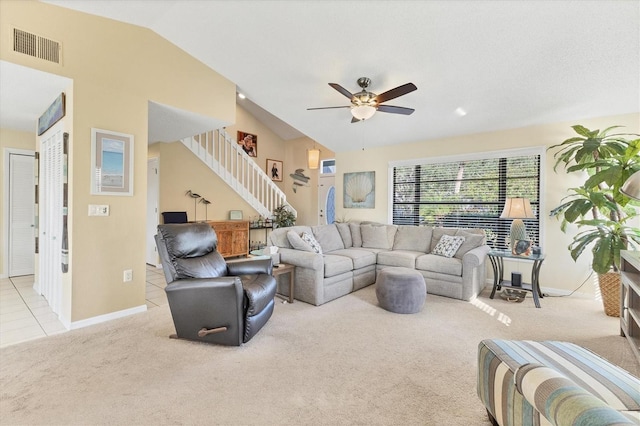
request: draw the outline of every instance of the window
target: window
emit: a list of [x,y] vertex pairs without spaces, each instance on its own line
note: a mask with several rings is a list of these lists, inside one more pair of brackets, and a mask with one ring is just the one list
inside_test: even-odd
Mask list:
[[328,160],[321,160],[321,164],[320,171],[321,174],[334,174],[336,169],[335,164],[335,159],[330,159]]
[[540,159],[544,152],[542,148],[443,158],[416,160],[391,164],[393,200],[392,205],[392,220],[393,224],[422,225],[445,227],[481,228],[486,231],[488,244],[497,249],[506,249],[512,220],[498,218],[502,212],[506,198],[519,197],[529,198],[536,218],[524,220],[529,238],[540,246]]

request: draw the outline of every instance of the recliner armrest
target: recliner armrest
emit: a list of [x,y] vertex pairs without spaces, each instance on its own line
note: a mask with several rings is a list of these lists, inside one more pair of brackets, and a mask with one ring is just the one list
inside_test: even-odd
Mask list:
[[250,260],[235,262],[231,262],[227,263],[228,275],[240,275],[263,274],[272,275],[272,264],[271,259],[260,259],[258,260]]

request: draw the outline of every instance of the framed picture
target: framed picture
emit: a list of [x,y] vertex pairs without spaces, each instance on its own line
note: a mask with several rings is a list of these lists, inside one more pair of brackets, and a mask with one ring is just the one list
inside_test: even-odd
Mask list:
[[123,195],[128,196],[133,195],[133,147],[134,139],[132,135],[91,128],[91,195]]
[[266,170],[267,174],[271,177],[272,181],[276,181],[281,182],[283,179],[283,162],[278,160],[267,159],[266,166]]
[[512,249],[512,253],[515,255],[526,256],[530,256],[532,253],[532,242],[528,240],[516,240],[514,245]]
[[237,143],[242,146],[242,148],[249,156],[253,157],[257,157],[257,136],[246,132],[238,131],[237,134]]
[[65,93],[61,93],[47,109],[43,115],[38,119],[38,137],[44,133],[63,117],[65,116]]
[[343,200],[343,204],[344,208],[375,208],[375,174],[374,170],[369,172],[364,172],[344,173]]
[[243,214],[242,210],[233,210],[229,211],[229,219],[232,220],[242,220],[243,218]]

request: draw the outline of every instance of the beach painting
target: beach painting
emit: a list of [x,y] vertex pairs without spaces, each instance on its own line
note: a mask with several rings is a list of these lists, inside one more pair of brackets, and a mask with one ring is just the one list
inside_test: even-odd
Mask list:
[[102,140],[101,164],[100,171],[100,183],[103,188],[116,188],[120,189],[124,187],[124,142],[119,140],[109,139],[106,138]]
[[133,136],[125,134],[97,129],[92,129],[92,194],[101,195],[133,195],[133,154],[132,150],[133,140]]

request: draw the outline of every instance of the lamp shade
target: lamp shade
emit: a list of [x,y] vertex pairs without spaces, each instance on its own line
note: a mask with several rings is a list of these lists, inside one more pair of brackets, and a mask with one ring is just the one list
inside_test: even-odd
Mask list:
[[621,188],[620,192],[627,196],[636,200],[640,200],[640,170],[631,175],[625,182]]
[[351,108],[351,112],[354,118],[360,120],[364,120],[368,119],[372,117],[376,111],[375,107],[368,105],[358,105],[360,106],[355,106]]
[[308,168],[311,169],[318,169],[319,167],[320,155],[320,150],[314,148],[308,150]]
[[515,219],[536,218],[532,210],[529,199],[523,198],[507,198],[505,202],[504,208],[502,214],[501,212],[500,218]]

